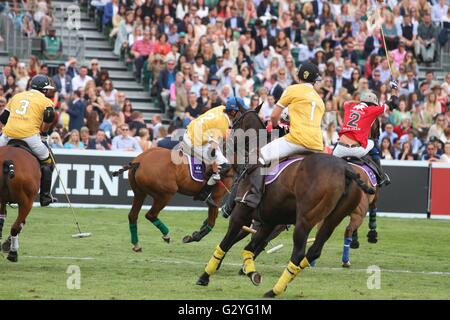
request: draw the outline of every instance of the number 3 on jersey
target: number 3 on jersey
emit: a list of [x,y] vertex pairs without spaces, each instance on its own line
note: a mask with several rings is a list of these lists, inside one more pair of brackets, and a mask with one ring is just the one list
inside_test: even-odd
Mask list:
[[25,115],[27,113],[29,105],[30,102],[27,100],[20,100],[19,103],[20,103],[20,107],[15,110],[16,113],[20,115]]
[[358,128],[358,122],[360,119],[360,114],[356,112],[351,112],[350,117],[349,115],[350,120],[348,121],[347,126],[354,128]]

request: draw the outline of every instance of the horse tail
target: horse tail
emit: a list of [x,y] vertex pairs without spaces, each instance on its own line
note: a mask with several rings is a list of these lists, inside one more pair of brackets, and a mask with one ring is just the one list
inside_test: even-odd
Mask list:
[[14,164],[12,160],[4,160],[3,163],[3,173],[10,179],[14,178],[15,176],[15,169]]
[[118,176],[124,172],[130,169],[132,169],[132,173],[135,174],[136,171],[140,164],[140,163],[137,162],[133,163],[131,162],[126,165],[125,165],[120,169],[111,173],[113,177]]
[[355,181],[358,186],[359,187],[366,193],[371,195],[375,194],[375,190],[366,185],[362,179],[361,181],[360,175],[354,172],[350,167],[346,167],[345,170],[346,183],[346,187],[345,194],[347,194],[347,190],[349,185],[349,183],[351,180]]

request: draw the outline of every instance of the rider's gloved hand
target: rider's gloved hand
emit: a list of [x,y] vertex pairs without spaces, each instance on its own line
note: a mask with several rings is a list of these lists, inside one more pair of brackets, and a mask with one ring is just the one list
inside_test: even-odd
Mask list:
[[397,81],[393,80],[391,81],[390,82],[390,87],[391,89],[396,90],[398,89],[398,85]]

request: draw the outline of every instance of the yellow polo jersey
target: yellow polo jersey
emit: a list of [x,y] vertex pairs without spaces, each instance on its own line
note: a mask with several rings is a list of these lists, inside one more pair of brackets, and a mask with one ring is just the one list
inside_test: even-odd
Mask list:
[[3,133],[10,138],[20,139],[32,136],[40,133],[40,128],[43,121],[44,110],[48,107],[54,107],[54,103],[42,93],[36,90],[31,90],[15,94],[8,103],[6,108],[10,113],[7,123],[3,129]]
[[207,143],[211,140],[218,142],[222,139],[226,137],[229,128],[231,124],[230,120],[224,112],[225,106],[218,106],[206,112],[195,119],[187,126],[187,132],[190,139],[195,146],[201,146]]
[[292,143],[301,145],[309,149],[322,151],[324,149],[322,136],[321,123],[325,110],[325,106],[323,101],[312,85],[304,83],[288,86],[283,93],[277,104],[283,108],[288,107],[290,119],[290,132],[285,136],[288,141]]

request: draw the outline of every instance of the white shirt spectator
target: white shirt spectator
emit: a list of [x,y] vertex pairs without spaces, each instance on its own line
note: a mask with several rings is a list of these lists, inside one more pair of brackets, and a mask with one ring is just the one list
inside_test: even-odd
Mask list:
[[443,22],[445,17],[446,17],[449,6],[445,4],[445,0],[442,0],[437,3],[438,4],[433,5],[431,14],[433,23],[434,22]]
[[303,62],[308,60],[314,58],[315,51],[314,47],[311,51],[308,46],[303,44],[300,44],[299,46],[298,61]]
[[83,80],[79,74],[72,79],[72,88],[73,90],[77,90],[81,87],[83,87],[84,88],[87,82],[91,80],[93,80],[93,78],[87,75],[86,75]]
[[142,151],[142,149],[137,141],[137,140],[130,136],[126,137],[121,135],[114,137],[112,141],[112,150],[133,151],[143,152]]

